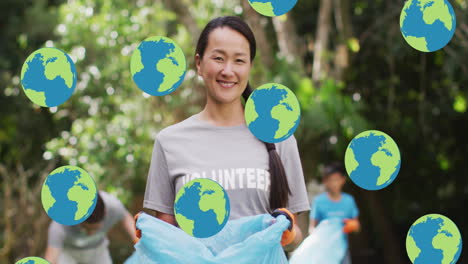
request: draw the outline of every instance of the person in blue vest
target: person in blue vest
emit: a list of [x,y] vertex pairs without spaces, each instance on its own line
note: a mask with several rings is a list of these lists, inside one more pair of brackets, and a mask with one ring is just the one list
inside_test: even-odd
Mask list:
[[[326,166],[323,171],[322,181],[327,191],[318,195],[312,200],[312,207],[310,214],[309,235],[317,225],[322,221],[326,219],[338,218],[344,222],[343,232],[347,234],[359,231],[360,227],[360,223],[358,219],[359,211],[354,199],[350,194],[342,192],[342,188],[346,182],[346,172],[342,164],[337,162],[335,162]],[[351,264],[350,254],[348,249],[344,258],[342,264]]]

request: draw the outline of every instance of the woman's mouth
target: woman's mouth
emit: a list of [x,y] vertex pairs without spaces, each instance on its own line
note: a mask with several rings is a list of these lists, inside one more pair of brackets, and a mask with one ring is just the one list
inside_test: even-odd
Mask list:
[[232,82],[217,80],[217,83],[220,84],[221,87],[226,88],[231,88],[236,84],[238,83],[236,82]]

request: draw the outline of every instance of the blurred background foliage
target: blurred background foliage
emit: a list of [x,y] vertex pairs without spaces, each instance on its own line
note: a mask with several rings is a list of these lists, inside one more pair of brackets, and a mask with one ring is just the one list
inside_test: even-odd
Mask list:
[[[453,39],[444,49],[431,53],[422,53],[413,49],[404,41],[399,28],[399,17],[404,0],[333,0],[299,1],[294,9],[285,16],[273,18],[263,17],[252,10],[246,0],[223,1],[219,0],[132,0],[3,0],[0,4],[0,35],[0,174],[1,178],[0,263],[10,263],[29,255],[42,255],[45,247],[48,219],[39,200],[40,188],[44,179],[53,168],[67,164],[79,166],[91,173],[100,188],[118,196],[133,214],[140,210],[155,136],[159,130],[200,111],[204,103],[204,87],[197,77],[194,65],[194,51],[199,32],[208,21],[217,16],[240,15],[251,25],[257,39],[258,51],[249,83],[255,88],[266,82],[281,82],[295,92],[301,104],[301,123],[296,133],[310,196],[316,194],[320,167],[333,160],[343,160],[345,148],[354,136],[367,129],[381,130],[392,136],[399,146],[403,158],[399,176],[392,185],[378,192],[365,191],[349,183],[345,190],[355,196],[361,210],[362,232],[350,237],[354,263],[408,263],[405,248],[406,233],[412,222],[424,214],[439,213],[448,216],[457,224],[464,237],[468,234],[468,220],[463,208],[468,201],[468,184],[466,159],[468,152],[467,132],[468,64],[468,2],[464,0],[451,0],[457,19],[457,28]],[[132,81],[129,68],[131,53],[143,39],[153,35],[169,36],[184,50],[188,67],[185,81],[176,91],[163,97],[155,97],[142,93]],[[40,47],[56,47],[68,53],[76,64],[78,82],[73,97],[58,107],[42,108],[31,103],[22,91],[19,77],[22,65],[28,55]],[[124,235],[113,230],[112,254],[116,263],[122,263],[132,250]],[[306,231],[307,217],[304,213],[300,224]],[[458,264],[468,260],[463,253]]]

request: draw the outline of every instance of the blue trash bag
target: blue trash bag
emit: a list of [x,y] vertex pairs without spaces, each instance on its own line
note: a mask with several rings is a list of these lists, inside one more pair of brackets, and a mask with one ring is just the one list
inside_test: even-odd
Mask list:
[[139,263],[138,258],[138,256],[136,252],[132,252],[134,253],[123,263],[126,264],[135,264]]
[[338,219],[322,220],[309,236],[304,239],[304,240],[292,254],[290,260],[290,264],[340,264],[345,256],[348,247],[346,235],[342,232],[343,225],[342,220],[337,218]]
[[221,231],[215,235],[207,238],[196,238],[187,234],[182,230],[157,218],[141,213],[137,221],[137,227],[143,232],[140,240],[135,246],[136,251],[124,264],[145,264],[168,263],[172,264],[183,263],[206,263],[210,264],[221,263],[240,263],[279,264],[288,263],[280,242],[282,234],[291,222],[281,215],[272,223],[274,218],[270,214],[257,215],[229,221]]

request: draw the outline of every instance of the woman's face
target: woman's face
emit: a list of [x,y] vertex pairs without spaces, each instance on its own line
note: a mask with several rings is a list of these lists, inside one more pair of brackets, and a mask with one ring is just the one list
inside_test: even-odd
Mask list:
[[213,30],[208,37],[208,43],[202,59],[197,53],[196,58],[196,62],[198,74],[203,78],[207,90],[208,100],[214,103],[221,104],[227,104],[239,100],[247,84],[251,67],[249,42],[242,34],[228,27],[220,27]]

